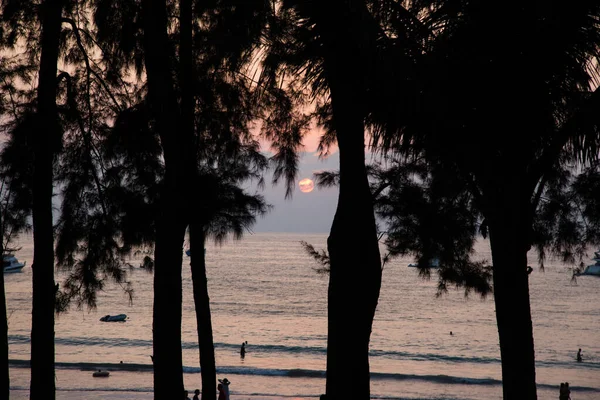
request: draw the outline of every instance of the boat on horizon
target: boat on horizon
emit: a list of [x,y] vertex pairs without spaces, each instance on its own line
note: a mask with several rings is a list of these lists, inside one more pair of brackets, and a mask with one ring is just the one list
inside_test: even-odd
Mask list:
[[600,250],[594,252],[594,257],[591,259],[595,261],[595,263],[587,266],[583,272],[580,272],[576,274],[578,276],[585,275],[600,276]]
[[26,264],[26,262],[21,263],[18,260],[13,254],[5,254],[3,257],[3,271],[4,273],[11,272],[20,272],[22,269]]
[[[440,266],[440,262],[439,258],[434,257],[429,261],[428,268],[439,268]],[[408,267],[417,267],[420,265],[417,263],[412,263],[408,264]]]

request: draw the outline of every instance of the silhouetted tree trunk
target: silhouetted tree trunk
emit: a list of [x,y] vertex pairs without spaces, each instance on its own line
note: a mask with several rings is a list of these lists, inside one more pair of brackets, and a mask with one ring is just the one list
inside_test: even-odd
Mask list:
[[35,133],[34,154],[33,199],[32,214],[34,246],[33,268],[33,297],[31,347],[31,376],[30,397],[34,399],[41,398],[55,399],[54,352],[54,311],[55,295],[52,202],[53,184],[53,156],[60,139],[56,102],[57,82],[57,69],[63,0],[45,0],[41,7],[41,52],[37,101],[38,113],[38,125]]
[[340,156],[340,192],[336,212],[328,241],[331,268],[328,295],[328,339],[327,362],[327,384],[326,391],[329,399],[370,399],[369,343],[373,320],[378,300],[381,282],[381,265],[371,195],[368,184],[364,160],[364,137],[362,119],[352,116],[352,97],[345,99],[332,88],[332,98],[334,113],[334,123],[338,132],[338,140]]
[[507,400],[512,399],[524,399],[533,400],[537,399],[533,331],[531,315],[527,267],[527,253],[530,247],[528,234],[531,230],[530,204],[527,196],[522,196],[518,174],[505,179],[503,183],[498,183],[488,203],[492,205],[492,212],[489,217],[490,239],[492,253],[494,294],[502,364],[503,398]]
[[364,83],[366,55],[364,39],[361,35],[361,15],[366,10],[363,3],[358,6],[353,1],[338,1],[335,15],[321,15],[321,33],[326,44],[325,55],[325,70],[330,89],[333,114],[333,125],[337,135],[340,158],[340,179],[338,204],[328,241],[331,268],[328,295],[328,337],[326,393],[330,400],[355,399],[370,400],[369,340],[381,285],[381,265],[371,192],[368,183],[365,161],[364,130]]
[[165,164],[165,178],[160,200],[160,213],[158,217],[155,253],[153,327],[154,399],[167,400],[181,397],[184,391],[181,342],[182,294],[182,251],[186,225],[184,221],[186,210],[181,207],[182,202],[186,201],[182,188],[185,184],[182,142],[178,136],[180,125],[178,108],[173,79],[172,50],[168,40],[167,27],[167,14],[165,0],[144,0],[143,6],[145,64],[147,76],[149,105],[156,127],[161,139]]
[[[189,209],[188,218],[192,220],[189,226],[190,230],[191,268],[199,347],[199,357],[201,372],[202,399],[216,399],[216,370],[210,304],[208,292],[204,249],[205,237],[202,224],[197,223],[198,214],[202,214],[202,209],[196,208],[199,203],[193,196],[199,194],[196,192],[185,197],[193,204]],[[193,143],[194,131],[194,80],[193,73],[194,69],[192,20],[193,16],[192,0],[180,0],[180,44],[179,48],[182,126],[181,131],[182,140],[186,143],[185,150],[185,171],[191,178],[188,182],[188,186],[195,186],[198,176],[195,147]]]
[[207,281],[205,255],[204,247],[205,243],[205,235],[201,225],[191,224],[190,231],[191,266],[196,317],[198,336],[202,385],[202,400],[215,399],[217,390],[216,383],[216,368],[211,315]]
[[[4,273],[2,269],[0,276],[0,398],[9,399],[10,389],[10,385],[8,360],[8,327],[5,288]],[[0,255],[4,255],[3,238],[0,238]],[[2,226],[2,217],[0,214],[0,226]]]

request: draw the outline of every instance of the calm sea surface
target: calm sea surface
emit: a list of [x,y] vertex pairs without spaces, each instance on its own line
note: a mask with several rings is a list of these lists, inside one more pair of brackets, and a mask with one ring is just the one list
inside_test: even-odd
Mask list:
[[[251,396],[303,398],[315,397],[324,392],[326,355],[326,298],[328,278],[313,272],[315,266],[298,243],[302,240],[324,248],[327,234],[250,234],[242,241],[229,243],[221,247],[207,246],[208,283],[211,299],[218,378],[228,377],[233,399],[243,399]],[[372,397],[379,399],[501,399],[500,357],[492,297],[483,300],[475,294],[466,299],[459,289],[436,299],[436,280],[423,281],[414,269],[406,266],[414,260],[406,258],[390,262],[383,271],[383,284],[371,340]],[[98,309],[93,311],[72,309],[56,320],[57,398],[63,393],[80,392],[83,398],[99,398],[94,393],[113,393],[113,398],[128,398],[128,394],[152,398],[152,373],[150,355],[152,351],[152,276],[141,269],[133,268],[128,276],[136,292],[132,305],[120,287],[109,284],[99,298]],[[535,268],[530,278],[538,379],[539,399],[557,399],[559,382],[569,381],[573,400],[600,399],[600,277],[579,277],[576,283],[571,282],[571,270],[560,262],[549,260],[543,273]],[[25,367],[30,356],[32,249],[31,238],[22,238],[17,257],[28,264],[21,273],[5,274],[8,310],[12,392],[15,398],[25,398],[29,384],[29,369]],[[184,256],[183,295],[183,351],[186,390],[201,387],[189,258]],[[98,320],[104,315],[126,313],[129,319],[122,323],[106,323]],[[477,257],[490,260],[489,243],[482,240],[477,246]],[[92,378],[92,371],[99,368],[111,370],[110,378]],[[246,358],[241,360],[239,352],[242,341],[248,341]],[[584,363],[575,363],[577,348],[583,348]],[[536,265],[536,254],[530,253],[530,265]],[[65,278],[63,273],[56,273],[57,282]],[[130,263],[137,267],[141,261],[133,258]]]

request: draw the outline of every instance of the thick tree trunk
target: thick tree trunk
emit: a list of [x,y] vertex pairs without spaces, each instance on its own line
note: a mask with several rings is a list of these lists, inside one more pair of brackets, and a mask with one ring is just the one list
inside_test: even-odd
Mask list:
[[207,281],[205,257],[204,247],[205,243],[205,236],[201,225],[191,224],[190,229],[191,267],[192,274],[194,301],[195,306],[199,348],[202,385],[202,400],[216,399],[216,368],[211,315]]
[[373,320],[378,300],[381,282],[381,265],[371,196],[368,184],[364,160],[364,144],[362,120],[345,113],[343,107],[336,107],[334,98],[334,117],[345,121],[336,125],[340,154],[340,192],[338,205],[328,241],[331,269],[328,296],[328,331],[327,376],[326,390],[328,399],[370,399],[369,343]]
[[33,208],[32,206],[34,247],[33,270],[33,297],[31,347],[31,375],[30,398],[41,398],[55,399],[54,350],[54,312],[55,296],[52,203],[53,183],[53,163],[54,151],[60,138],[60,132],[57,119],[56,97],[57,85],[57,69],[63,0],[47,0],[42,3],[41,16],[41,53],[38,92],[38,124],[35,138],[34,149]]
[[364,1],[339,0],[328,7],[312,6],[306,10],[314,20],[324,42],[325,54],[325,70],[330,90],[333,113],[333,124],[337,135],[340,158],[340,180],[338,205],[328,240],[331,272],[328,293],[328,337],[326,393],[329,400],[370,399],[369,341],[381,284],[381,263],[372,201],[365,164],[364,127],[364,99],[366,95],[364,78],[370,61],[368,54],[368,36],[363,29],[368,13]]
[[155,253],[154,291],[153,326],[154,398],[158,400],[168,400],[182,397],[184,388],[183,383],[183,375],[181,341],[182,301],[182,282],[181,278],[182,266],[182,252],[185,230],[184,224],[175,222],[181,217],[176,211],[170,212],[163,209],[172,206],[174,211],[180,205],[173,196],[166,196],[170,199],[164,203],[161,219],[158,226]]
[[504,189],[490,203],[495,205],[490,219],[490,238],[492,254],[494,294],[502,364],[503,398],[507,400],[512,399],[537,400],[536,388],[535,359],[527,267],[527,253],[529,248],[528,233],[530,231],[529,202],[518,199],[528,198],[515,193],[518,185],[516,178],[511,184],[504,185]]
[[[8,327],[6,303],[4,273],[2,270],[0,276],[0,398],[9,400],[10,388],[9,370],[8,361],[9,361],[8,354],[9,349],[8,344]],[[0,237],[0,255],[4,255],[3,241],[3,237]],[[2,225],[1,214],[0,216],[0,228]],[[4,231],[0,229],[0,233]]]
[[181,340],[182,298],[182,251],[185,232],[186,208],[181,206],[187,201],[185,192],[186,180],[183,158],[184,152],[184,145],[180,139],[180,117],[174,85],[172,59],[173,55],[167,32],[167,13],[165,0],[143,0],[143,5],[145,66],[147,75],[149,104],[156,127],[161,139],[165,163],[165,176],[158,219],[155,252],[153,328],[154,398],[158,400],[169,400],[183,396],[183,374]]

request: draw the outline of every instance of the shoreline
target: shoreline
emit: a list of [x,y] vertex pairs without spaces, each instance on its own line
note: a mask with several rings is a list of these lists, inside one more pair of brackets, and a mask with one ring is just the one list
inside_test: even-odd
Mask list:
[[[82,393],[90,393],[93,398],[99,398],[105,400],[123,400],[127,399],[136,400],[145,400],[152,398],[153,392],[143,391],[130,391],[126,390],[120,391],[92,390],[88,390],[68,389],[64,390],[56,389],[56,400],[82,400]],[[257,395],[237,394],[232,391],[231,398],[237,400],[316,400],[320,397],[303,397],[275,395]],[[29,399],[29,389],[21,388],[11,388],[10,393],[11,400],[25,400]]]

